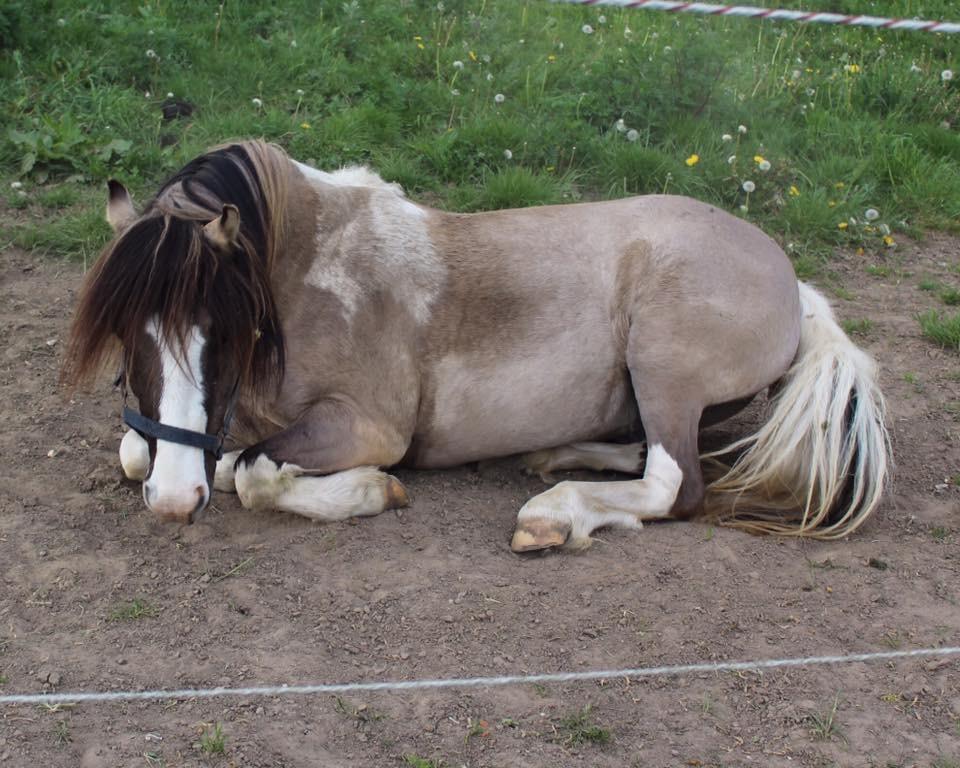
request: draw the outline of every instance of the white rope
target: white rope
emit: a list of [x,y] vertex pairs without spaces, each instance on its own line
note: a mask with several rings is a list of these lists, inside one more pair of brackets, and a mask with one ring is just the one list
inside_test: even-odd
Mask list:
[[611,679],[682,675],[731,671],[743,671],[936,656],[960,655],[960,646],[912,650],[736,662],[717,662],[628,669],[507,676],[305,685],[290,685],[232,688],[222,687],[193,689],[0,695],[0,704],[43,704],[140,700],[190,699],[198,698],[300,695],[481,687],[541,683],[559,683]]
[[913,19],[903,19],[821,12],[809,12],[800,10],[770,9],[752,6],[726,5],[698,2],[685,2],[681,0],[553,0],[580,5],[600,5],[661,11],[695,13],[709,15],[724,15],[754,18],[762,18],[777,21],[791,21],[858,26],[896,30],[950,33],[960,33],[960,23]]

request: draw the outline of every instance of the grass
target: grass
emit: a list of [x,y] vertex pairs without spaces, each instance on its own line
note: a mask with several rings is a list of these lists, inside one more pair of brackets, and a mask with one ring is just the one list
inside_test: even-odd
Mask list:
[[5,685],[8,681],[8,680],[7,676],[1,673],[0,674],[0,686]]
[[559,722],[559,728],[563,736],[563,744],[570,746],[579,746],[585,744],[593,744],[602,745],[609,742],[612,734],[610,730],[593,722],[591,705],[587,705],[581,710],[566,716]]
[[[897,231],[958,227],[960,219],[960,136],[949,125],[960,110],[960,78],[942,80],[942,70],[960,70],[960,51],[944,36],[760,22],[504,0],[412,4],[252,0],[219,7],[178,0],[134,5],[106,2],[7,0],[0,16],[0,186],[7,194],[3,237],[23,247],[89,260],[108,234],[100,222],[106,178],[121,177],[141,202],[173,171],[209,146],[230,138],[262,136],[282,144],[293,156],[324,168],[365,162],[406,187],[414,198],[450,210],[466,211],[664,192],[691,195],[748,218],[781,239],[806,277],[821,269],[837,246],[859,246],[879,255],[895,242]],[[871,14],[946,18],[953,0],[876,0]],[[785,7],[833,8],[826,0],[785,0]]]
[[206,726],[200,735],[199,744],[201,751],[208,755],[217,754],[223,754],[225,751],[226,738],[222,731],[222,727],[220,723],[216,723],[212,727]]
[[924,336],[943,347],[956,351],[960,351],[960,314],[942,316],[936,310],[930,310],[917,318]]
[[948,287],[939,292],[939,297],[943,303],[949,306],[956,306],[960,305],[960,290],[952,287]]
[[128,621],[156,617],[160,610],[139,598],[134,598],[133,600],[125,602],[114,607],[109,614],[110,621]]
[[869,334],[872,330],[874,326],[873,321],[866,318],[856,320],[846,320],[842,321],[841,325],[845,333],[849,335],[855,335],[864,336]]
[[828,741],[837,738],[843,738],[843,734],[836,720],[836,716],[839,705],[839,694],[834,699],[832,705],[826,711],[810,713],[807,718],[810,725],[811,736],[818,741]]
[[438,758],[424,758],[411,754],[403,756],[404,763],[411,768],[443,768],[444,764],[444,761]]
[[55,725],[53,737],[55,746],[63,747],[72,742],[72,738],[68,722],[65,720],[59,720]]
[[931,529],[931,535],[934,540],[941,543],[946,541],[949,537],[950,533],[950,529],[944,526],[936,526]]

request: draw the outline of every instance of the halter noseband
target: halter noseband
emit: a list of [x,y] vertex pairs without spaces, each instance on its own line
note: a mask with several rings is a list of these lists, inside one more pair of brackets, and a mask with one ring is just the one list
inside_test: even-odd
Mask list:
[[222,427],[217,434],[204,433],[168,425],[144,416],[136,410],[127,406],[127,392],[125,367],[122,363],[114,384],[121,389],[123,400],[122,421],[143,437],[152,437],[156,439],[200,449],[211,454],[219,461],[223,455],[223,445],[229,433],[229,427],[234,415],[239,393],[239,379],[234,383],[225,413]]

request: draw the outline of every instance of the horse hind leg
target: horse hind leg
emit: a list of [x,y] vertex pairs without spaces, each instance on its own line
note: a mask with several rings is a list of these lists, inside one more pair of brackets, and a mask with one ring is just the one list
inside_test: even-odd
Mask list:
[[526,472],[531,475],[538,475],[544,482],[552,484],[557,482],[551,473],[557,471],[583,469],[598,471],[612,470],[629,474],[641,474],[644,463],[645,443],[616,444],[596,442],[579,442],[568,445],[528,453],[521,457],[521,464]]
[[666,400],[654,400],[641,405],[640,412],[649,448],[642,479],[610,482],[562,482],[527,502],[520,510],[511,548],[518,552],[561,546],[571,549],[581,549],[590,545],[592,531],[604,527],[642,528],[643,521],[691,517],[702,505],[704,489],[697,448],[697,431],[702,408],[687,405],[681,410],[668,407]]

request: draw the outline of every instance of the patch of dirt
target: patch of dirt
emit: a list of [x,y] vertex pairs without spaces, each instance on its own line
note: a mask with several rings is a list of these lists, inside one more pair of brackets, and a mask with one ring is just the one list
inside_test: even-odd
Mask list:
[[[761,538],[695,523],[652,524],[640,532],[606,531],[586,554],[518,557],[508,549],[516,511],[543,486],[507,460],[448,472],[399,472],[414,499],[410,509],[356,522],[320,525],[292,515],[247,512],[231,495],[218,494],[203,522],[186,528],[159,524],[144,510],[139,487],[122,480],[116,452],[121,434],[118,399],[106,382],[94,393],[66,400],[56,387],[57,365],[79,276],[78,268],[7,249],[0,262],[0,692],[146,689],[514,674],[959,645],[960,357],[924,342],[913,315],[938,301],[916,287],[925,276],[959,287],[960,240],[935,236],[897,251],[884,278],[867,274],[868,259],[850,255],[838,262],[839,281],[851,298],[833,300],[842,319],[872,321],[868,335],[857,339],[881,362],[897,462],[895,485],[877,517],[849,541],[826,543]],[[956,657],[747,673],[434,692],[93,704],[56,708],[0,706],[0,765],[307,766],[402,765],[408,755],[448,766],[932,766],[937,759],[960,760],[960,661]],[[199,732],[222,723],[224,754],[203,751]],[[586,725],[571,730],[571,717],[590,706]]]

